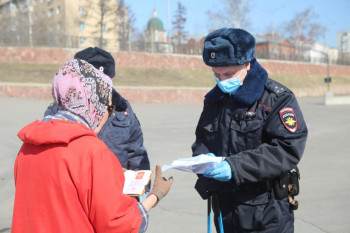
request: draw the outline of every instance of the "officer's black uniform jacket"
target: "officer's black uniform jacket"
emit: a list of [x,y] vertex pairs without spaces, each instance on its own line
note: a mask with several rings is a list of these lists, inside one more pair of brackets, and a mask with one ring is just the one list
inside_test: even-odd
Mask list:
[[[268,74],[255,59],[251,63],[251,68],[248,72],[243,84],[234,95],[224,94],[217,85],[205,96],[204,107],[196,129],[196,141],[192,146],[193,156],[208,153],[213,153],[217,156],[224,156],[230,165],[232,172],[232,178],[230,182],[221,182],[221,187],[228,186],[236,200],[243,198],[248,199],[246,194],[240,195],[240,187],[253,187],[258,184],[264,184],[294,168],[300,160],[304,151],[308,131],[304,121],[303,116],[294,94],[284,86],[268,78]],[[257,194],[250,197],[254,201],[248,202],[249,209],[241,212],[235,206],[240,204],[232,204],[228,201],[220,200],[222,208],[232,208],[232,210],[224,210],[241,216],[235,216],[234,224],[241,225],[234,229],[242,228],[249,232],[262,230],[269,221],[255,218],[259,215],[254,205],[261,206],[261,216],[269,213],[263,211],[268,210],[266,199]],[[278,224],[276,219],[269,222],[275,222],[275,229],[282,229]],[[236,232],[229,227],[229,232]],[[277,230],[274,232],[285,232],[282,230]],[[200,175],[198,179],[204,179]],[[230,221],[224,217],[224,221]],[[271,216],[277,214],[273,212]],[[237,232],[246,232],[239,230]]]
[[[113,88],[112,93],[112,103],[116,108],[102,128],[98,135],[98,136],[118,158],[123,168],[134,170],[150,170],[150,164],[146,150],[143,144],[143,135],[140,124],[128,101],[125,99]],[[45,115],[54,115],[58,110],[58,106],[54,103],[46,109]]]
[[[248,182],[257,182],[269,180],[278,176],[286,172],[296,166],[301,158],[304,150],[308,132],[300,108],[294,95],[291,91],[282,85],[268,78],[265,70],[255,60],[251,62],[251,68],[243,84],[233,96],[224,93],[216,86],[205,96],[204,107],[196,131],[196,140],[192,147],[193,155],[198,155],[204,153],[213,153],[217,156],[225,156],[231,167],[234,181],[238,185]],[[279,111],[287,107],[294,109],[297,127],[295,133],[288,130],[282,120]]]

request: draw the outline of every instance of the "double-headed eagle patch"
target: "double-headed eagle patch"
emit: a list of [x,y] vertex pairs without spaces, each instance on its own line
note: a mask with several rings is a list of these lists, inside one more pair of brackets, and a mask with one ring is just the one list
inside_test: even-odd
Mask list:
[[279,111],[280,117],[284,125],[289,131],[293,133],[296,132],[298,126],[297,119],[297,118],[293,109],[294,108],[286,107]]

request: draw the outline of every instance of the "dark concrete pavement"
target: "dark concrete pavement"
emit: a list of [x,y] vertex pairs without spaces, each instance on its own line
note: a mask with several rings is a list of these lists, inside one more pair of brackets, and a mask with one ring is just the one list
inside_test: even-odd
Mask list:
[[[349,148],[348,150],[350,131],[350,105],[343,105],[325,106],[323,97],[311,97],[299,99],[309,130],[309,137],[306,150],[300,164],[301,176],[301,194],[296,198],[300,203],[299,209],[295,213],[295,233],[319,233],[323,232],[336,233],[350,232],[350,203],[347,199],[350,195],[350,189],[349,185],[350,175],[348,171],[350,165]],[[153,170],[156,164],[168,164],[178,158],[191,156],[191,145],[194,140],[194,131],[202,108],[201,104],[132,104],[144,130],[145,144],[148,150]],[[21,128],[36,119],[40,119],[50,100],[25,99],[5,97],[0,97],[1,112],[0,117],[1,132],[0,143],[0,232],[10,232],[14,194],[13,167],[14,161],[21,144],[16,135]],[[164,176],[174,176],[174,184],[169,194],[150,213],[150,223],[148,232],[157,233],[193,232],[197,233],[206,232],[206,202],[202,200],[193,188],[196,178],[194,174],[173,170],[169,170]]]

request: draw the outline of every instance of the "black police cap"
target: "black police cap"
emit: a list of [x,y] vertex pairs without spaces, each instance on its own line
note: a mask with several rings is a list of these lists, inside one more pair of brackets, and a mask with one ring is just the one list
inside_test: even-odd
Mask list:
[[96,68],[101,70],[112,79],[115,75],[115,61],[111,54],[104,50],[100,48],[96,47],[89,47],[85,49],[80,51],[75,54],[74,58],[79,58],[86,61],[92,65]]

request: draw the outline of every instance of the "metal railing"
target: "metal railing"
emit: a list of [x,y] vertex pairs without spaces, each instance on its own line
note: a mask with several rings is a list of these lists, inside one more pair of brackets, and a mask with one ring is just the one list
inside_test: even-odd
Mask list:
[[[51,33],[34,33],[30,37],[28,33],[14,32],[8,32],[4,31],[0,33],[0,46],[25,47],[51,47],[74,48],[84,48],[88,46],[99,46],[99,37],[91,37],[89,38]],[[150,53],[180,54],[193,55],[202,55],[202,48],[199,44],[185,44],[165,43],[141,41],[119,41],[104,39],[103,47],[108,50],[119,51],[145,52]],[[256,51],[256,58],[266,59],[288,61],[296,61],[321,64],[327,64],[328,62],[331,64],[350,65],[350,54],[343,54],[336,60],[329,60],[325,57],[313,58],[306,56],[299,56],[288,54],[272,54],[267,51]],[[86,44],[86,41],[92,41],[96,44]]]

